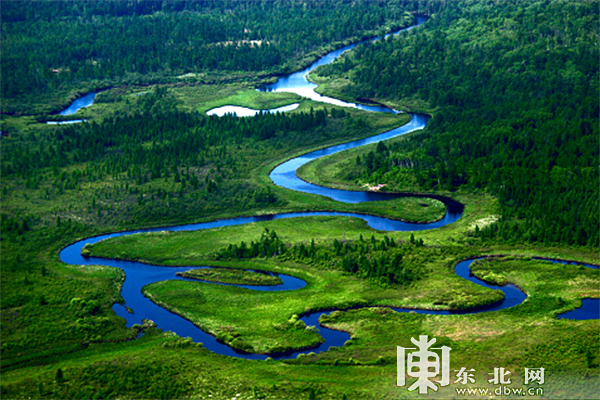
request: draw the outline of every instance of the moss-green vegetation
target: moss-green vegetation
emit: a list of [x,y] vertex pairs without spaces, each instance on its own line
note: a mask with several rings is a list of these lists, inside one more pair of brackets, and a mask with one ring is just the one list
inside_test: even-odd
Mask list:
[[237,269],[213,267],[214,268],[209,268],[195,269],[179,273],[178,275],[188,278],[220,283],[243,285],[253,285],[270,286],[279,285],[283,283],[280,277],[264,273]]
[[[253,88],[249,88],[246,90],[240,91],[229,96],[220,96],[214,101],[203,104],[198,110],[202,113],[214,108],[226,105],[232,105],[241,106],[257,110],[267,110],[277,108],[286,105],[300,102],[302,98],[294,93],[269,93],[258,91]],[[194,97],[196,91],[187,89],[184,93],[190,93],[192,96],[185,96],[185,101],[189,103]]]
[[[298,322],[290,326],[284,322],[297,315],[312,311],[333,308],[343,309],[355,306],[380,304],[421,308],[445,308],[449,306],[471,306],[499,301],[494,291],[484,289],[476,285],[465,285],[447,268],[439,270],[433,269],[435,264],[431,261],[456,260],[452,254],[433,250],[407,255],[403,261],[419,284],[390,284],[379,279],[359,278],[343,269],[340,258],[332,257],[327,265],[317,262],[308,264],[291,261],[290,257],[253,259],[244,265],[260,265],[263,269],[295,275],[307,281],[306,288],[289,292],[263,292],[217,285],[174,281],[167,281],[149,285],[143,290],[151,299],[184,316],[219,338],[229,332],[227,341],[237,348],[264,353],[275,353],[290,349],[297,349],[316,344],[320,338],[311,330],[298,332]],[[470,305],[462,302],[466,297],[471,300]],[[245,318],[239,318],[240,311],[244,313]],[[224,303],[218,299],[227,299]]]
[[[453,349],[453,365],[467,365],[477,371],[474,377],[487,387],[488,373],[502,363],[516,377],[522,375],[525,367],[529,368],[533,357],[539,365],[552,370],[547,376],[546,392],[554,396],[568,396],[566,391],[575,390],[578,396],[590,396],[589,386],[598,379],[597,358],[590,350],[598,346],[593,333],[598,321],[576,321],[556,320],[555,315],[578,306],[577,298],[598,297],[599,271],[579,267],[513,257],[475,262],[473,269],[477,276],[502,275],[528,293],[528,299],[521,305],[501,312],[450,316],[430,316],[403,314],[377,308],[333,313],[330,317],[323,317],[320,322],[331,328],[348,331],[352,336],[351,344],[321,354],[304,356],[288,363],[310,366],[319,365],[330,368],[361,367],[380,368],[394,377],[395,347],[389,344],[410,343],[410,338],[422,334],[434,336]],[[433,248],[415,246],[413,251],[421,256],[416,263],[428,265],[421,278],[408,288],[398,287],[384,288],[369,281],[356,280],[345,274],[340,275],[330,268],[325,270],[319,263],[299,264],[290,261],[282,262],[267,258],[253,260],[257,265],[301,277],[309,283],[304,290],[277,296],[280,304],[276,305],[268,299],[275,295],[242,290],[226,289],[207,284],[185,287],[177,282],[166,282],[145,288],[155,300],[162,301],[216,335],[224,335],[223,326],[231,327],[229,336],[224,336],[232,343],[236,339],[247,348],[258,348],[278,338],[278,344],[286,343],[287,334],[265,324],[264,317],[276,324],[287,324],[294,314],[321,309],[325,303],[330,307],[343,308],[354,305],[399,305],[423,308],[443,306],[439,299],[465,306],[464,300],[471,298],[481,304],[487,297],[474,293],[487,291],[455,276],[452,267],[461,256],[451,257],[448,248],[441,252]],[[224,289],[231,300],[250,315],[263,317],[244,320],[248,325],[235,316],[235,310],[223,309],[219,300]],[[371,388],[371,394],[379,393],[383,396],[394,396],[395,390]],[[198,293],[195,298],[203,298],[202,307],[181,293]],[[546,256],[557,249],[522,249]],[[570,352],[570,356],[548,357],[553,350]],[[214,299],[214,307],[204,302],[207,294]],[[438,395],[442,398],[457,397],[446,391]],[[309,342],[301,341],[293,347],[299,347]],[[221,329],[206,325],[215,322]],[[428,297],[435,300],[427,304],[424,300]],[[172,256],[181,252],[180,248],[173,251]],[[262,331],[260,335],[252,336],[256,330]],[[294,306],[299,297],[304,301]],[[162,245],[170,249],[170,241]]]
[[[275,230],[284,243],[294,245],[304,244],[308,246],[313,238],[318,243],[331,243],[335,240],[358,241],[362,235],[367,240],[373,235],[380,241],[385,234],[373,230],[362,220],[356,218],[325,216],[323,217],[313,217],[293,218],[192,232],[162,232],[130,235],[103,241],[91,246],[92,255],[113,258],[117,257],[167,265],[199,265],[210,260],[222,249],[233,243],[238,244],[243,241],[248,244],[252,241],[259,239],[265,229]],[[409,240],[410,234],[385,233],[391,237]],[[427,236],[417,233],[416,238],[422,238]]]
[[[316,132],[310,132],[310,142],[303,137],[304,150],[300,150],[297,144],[287,147],[280,138],[267,139],[264,143],[241,142],[233,152],[245,166],[237,164],[235,172],[216,177],[226,168],[216,146],[207,154],[205,167],[193,166],[168,170],[168,174],[152,175],[151,164],[137,165],[135,175],[110,173],[110,152],[90,161],[63,158],[58,165],[46,157],[61,146],[61,135],[65,128],[85,133],[89,127],[80,126],[62,127],[41,125],[33,120],[3,139],[4,148],[18,148],[46,152],[44,156],[36,157],[35,162],[51,162],[47,167],[14,168],[3,176],[2,189],[3,210],[2,221],[3,352],[2,363],[4,371],[30,370],[40,360],[55,365],[71,356],[75,360],[91,346],[92,351],[114,353],[138,334],[137,329],[126,329],[124,323],[110,308],[113,303],[120,300],[118,292],[122,276],[119,271],[100,267],[68,267],[56,262],[56,253],[62,245],[98,232],[148,224],[184,222],[193,213],[199,219],[250,214],[260,210],[266,213],[312,209],[336,209],[336,203],[329,200],[316,202],[317,196],[288,192],[269,183],[263,171],[267,172],[275,154],[282,158],[287,154],[310,150],[328,143],[332,144],[389,129],[403,122],[402,118],[349,111],[343,119],[327,116],[329,127],[320,138]],[[174,103],[179,90],[171,87],[166,93],[155,87],[141,90],[147,94],[139,96],[130,90],[107,93],[98,104],[79,112],[97,121],[96,128],[120,118],[134,129],[138,121],[130,116],[117,117],[128,108],[133,112],[151,111],[164,116],[173,105],[184,108],[185,99]],[[93,383],[89,373],[80,374],[67,366],[60,387],[54,387],[56,368],[40,379],[41,385],[30,386],[38,397],[57,397],[82,396],[104,380]],[[408,213],[409,208],[424,209],[410,200],[400,199],[385,204],[367,205],[360,210],[404,218],[438,219],[445,211],[441,206],[428,208],[427,213]],[[317,343],[321,338],[310,330],[299,330],[295,327],[290,340],[279,345],[263,346],[257,338],[249,341],[259,349],[275,351],[297,346],[297,338],[308,346]],[[147,393],[150,397],[173,392],[161,386],[144,392],[135,385],[124,384],[115,388],[115,393]],[[115,369],[129,370],[140,379],[148,369],[128,366],[129,360],[117,361]],[[230,187],[239,194],[249,190],[247,200],[224,203]],[[14,396],[26,387],[3,383],[3,395]],[[82,361],[72,361],[96,370],[109,377],[114,375],[108,370]],[[336,229],[341,234],[354,230],[345,220],[339,220]],[[303,227],[315,237],[320,231],[319,224],[306,223]],[[245,343],[223,333],[223,339],[245,349]],[[223,236],[214,251],[231,243],[232,237]],[[208,193],[215,188],[207,176],[212,176],[219,184],[216,192]],[[264,269],[260,262],[242,266],[247,268]],[[114,278],[102,277],[99,271],[110,272]],[[142,151],[151,145],[145,141],[138,148]],[[107,341],[115,342],[112,346],[97,348]],[[199,184],[197,189],[189,178],[195,176]],[[201,195],[201,201],[189,202],[196,195]],[[349,204],[340,209],[354,211]],[[282,324],[290,318],[291,314],[277,323]],[[304,113],[310,113],[310,107],[303,107]],[[315,111],[326,109],[315,104]],[[360,222],[361,229],[368,229]]]
[[[156,263],[167,262],[173,265],[185,263],[196,264],[204,262],[223,263],[222,246],[228,241],[249,243],[258,239],[262,228],[276,229],[280,239],[294,245],[276,257],[251,256],[245,265],[269,265],[277,261],[275,272],[285,272],[293,275],[310,271],[317,271],[321,274],[335,272],[357,276],[383,289],[391,283],[390,290],[398,290],[398,296],[403,298],[401,302],[385,300],[386,296],[380,292],[381,299],[374,298],[368,303],[430,308],[467,308],[496,302],[503,297],[499,294],[464,281],[454,274],[453,267],[461,257],[479,254],[485,249],[477,246],[466,253],[460,246],[446,242],[442,248],[421,245],[429,242],[427,235],[402,234],[405,240],[385,251],[385,259],[392,264],[398,260],[399,266],[394,268],[395,273],[405,272],[403,280],[395,275],[393,279],[384,274],[371,275],[369,260],[377,260],[374,265],[386,266],[384,259],[379,259],[378,250],[388,242],[388,234],[376,233],[366,227],[359,229],[360,221],[351,236],[346,236],[347,243],[336,241],[340,234],[335,232],[338,218],[320,217],[315,219],[321,227],[332,234],[331,242],[321,236],[317,244],[308,235],[312,232],[301,229],[297,221],[282,220],[236,227],[219,228],[212,231],[135,235],[102,242],[92,247],[92,254],[113,257],[118,253],[122,257]],[[208,243],[205,238],[211,237],[216,241],[199,248],[197,243]],[[365,294],[359,294],[355,301],[359,305],[365,298]],[[227,254],[238,254],[237,250],[229,245]],[[312,266],[299,269],[295,265],[299,262]],[[339,219],[347,229],[351,220]],[[469,232],[465,232],[463,241],[470,241]],[[486,278],[499,277],[498,273],[492,274],[487,273]],[[356,292],[356,289],[345,288],[344,293]],[[544,254],[546,249],[537,249],[538,254]],[[520,284],[516,280],[507,278],[508,282]],[[585,270],[592,276],[598,272]],[[218,236],[229,238],[220,242]],[[304,224],[315,218],[306,218]],[[364,257],[365,267],[359,261]],[[484,250],[493,253],[493,248]],[[392,233],[391,238],[400,236]],[[249,258],[240,254],[239,258]],[[357,263],[348,263],[354,259]]]
[[91,343],[116,342],[133,339],[137,334],[133,331],[124,329],[124,321],[116,316],[111,308],[113,303],[121,301],[120,288],[125,275],[120,270],[101,266],[68,266],[56,261],[54,256],[62,244],[66,244],[60,235],[67,234],[65,230],[23,232],[19,240],[3,239],[2,244],[2,369],[13,369],[41,362],[53,363],[61,359],[65,354],[76,353],[84,349]]
[[[314,346],[323,340],[314,330],[310,329],[302,322],[292,317],[306,308],[305,300],[310,296],[299,293],[285,293],[256,291],[227,286],[175,281],[164,281],[149,285],[144,290],[144,294],[152,300],[185,317],[220,340],[239,350],[260,353],[280,353],[286,350]],[[246,318],[240,318],[241,312]]]
[[[86,394],[86,387],[101,387],[104,378],[92,378],[90,374],[97,372],[107,379],[116,379],[115,371],[129,371],[133,381],[114,386],[115,393],[145,392],[138,386],[156,373],[149,367],[159,360],[166,360],[164,366],[182,369],[182,385],[156,386],[147,392],[181,390],[201,395],[229,393],[227,388],[185,371],[196,370],[210,361],[221,366],[222,372],[211,372],[216,377],[228,375],[237,392],[281,395],[296,397],[307,395],[306,376],[318,375],[312,386],[319,393],[345,394],[351,398],[390,397],[400,392],[390,390],[385,382],[395,379],[393,351],[388,348],[389,343],[408,344],[411,337],[423,332],[438,337],[471,334],[460,346],[447,339],[464,362],[481,371],[483,380],[489,368],[482,360],[503,360],[500,349],[494,345],[497,336],[495,328],[502,333],[503,349],[522,358],[529,357],[531,343],[518,340],[521,330],[510,331],[518,318],[508,316],[501,327],[494,318],[478,320],[476,316],[450,317],[445,323],[443,318],[390,314],[396,322],[369,319],[368,311],[348,311],[334,316],[327,324],[352,332],[352,345],[316,356],[303,356],[285,378],[280,374],[281,362],[252,363],[243,376],[232,372],[246,363],[240,361],[223,359],[181,341],[147,336],[130,344],[110,345],[94,344],[88,352],[77,346],[72,357],[64,358],[64,348],[53,352],[53,368],[27,368],[28,375],[10,367],[17,358],[5,351],[9,361],[2,361],[8,367],[8,383],[2,386],[6,396],[17,396],[35,376],[35,383],[29,386],[43,397],[66,397]],[[470,236],[476,228],[492,220],[496,211],[492,198],[464,194],[456,198],[467,205],[463,218],[450,227],[414,234],[416,241],[423,240],[425,247],[414,247],[404,258],[405,262],[420,266],[420,279],[411,286],[384,287],[380,282],[355,277],[310,261],[256,259],[244,261],[213,261],[217,264],[268,270],[299,276],[310,283],[299,299],[292,292],[279,297],[207,284],[178,282],[166,282],[149,286],[145,290],[156,301],[182,314],[238,349],[268,352],[313,345],[320,340],[318,335],[294,322],[294,314],[331,307],[344,308],[357,305],[388,305],[421,308],[445,308],[469,300],[472,305],[488,302],[493,292],[465,282],[455,276],[451,267],[461,258],[486,252],[494,254],[494,247],[481,247],[480,239]],[[361,234],[368,241],[373,234],[378,241],[386,235],[410,246],[410,233],[379,233],[368,228],[364,222],[350,218],[314,217],[291,220],[281,220],[194,233],[158,233],[120,238],[121,246],[115,247],[116,241],[101,242],[95,248],[114,249],[116,256],[161,263],[201,265],[211,260],[218,251],[232,243],[257,240],[265,228],[274,229],[286,243],[310,245],[311,239],[316,238],[318,244],[332,248],[334,238],[359,242]],[[578,334],[593,337],[594,322],[575,323],[566,321],[557,327],[536,329],[535,338],[546,345],[540,351],[546,354],[553,349],[573,352],[573,356],[562,360],[552,359],[552,364],[568,372],[556,375],[564,391],[589,387],[597,375],[597,362],[579,351],[594,344],[574,341]],[[498,247],[498,251],[571,258],[597,262],[597,255],[584,249],[534,248],[527,246]],[[23,220],[3,247],[24,240],[25,246],[34,238]],[[52,234],[78,235],[78,225],[61,223]],[[339,386],[330,382],[340,380],[340,375],[355,376],[360,367],[361,384],[343,378]],[[55,387],[56,367],[64,371],[64,382]],[[250,311],[252,318],[238,318],[248,304],[257,304]],[[75,297],[83,298],[81,289],[73,288],[67,301]],[[31,278],[30,272],[20,276],[13,273],[2,278]],[[119,328],[119,335],[132,337],[136,333]],[[341,315],[348,315],[349,322],[334,324]],[[223,298],[232,299],[231,307],[223,310]],[[250,377],[255,384],[249,386],[238,383]],[[410,317],[423,327],[412,330]],[[107,354],[121,354],[110,362],[105,358]],[[510,364],[512,368],[522,368],[526,361]],[[19,316],[11,311],[2,314],[7,318]],[[90,331],[95,335],[103,335],[96,326]],[[298,194],[289,199],[300,199],[308,195]],[[56,320],[58,334],[64,325]],[[78,358],[79,353],[88,360],[83,364]],[[290,384],[285,388],[278,386],[286,380]],[[565,344],[557,343],[557,337],[564,338]],[[265,373],[272,378],[258,378]]]
[[599,279],[599,271],[581,266],[560,264],[526,258],[505,257],[498,259],[492,258],[475,262],[471,269],[473,275],[487,282],[510,282],[516,285],[528,294],[527,304],[517,307],[515,311],[524,315],[543,312],[551,316],[555,316],[564,312],[581,306],[581,298],[600,298]]

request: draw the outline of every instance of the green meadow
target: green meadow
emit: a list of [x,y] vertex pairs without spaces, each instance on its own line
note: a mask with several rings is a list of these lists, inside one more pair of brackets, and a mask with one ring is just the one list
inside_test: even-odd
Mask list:
[[[521,383],[524,368],[547,368],[544,395],[552,398],[593,397],[598,365],[596,332],[597,321],[574,321],[557,319],[556,315],[579,306],[581,298],[599,297],[599,271],[583,267],[532,260],[523,254],[530,252],[555,258],[555,248],[515,247],[512,256],[496,257],[474,262],[472,270],[475,275],[489,282],[517,284],[528,296],[523,304],[498,312],[458,315],[422,315],[411,313],[397,313],[382,306],[430,309],[448,309],[450,304],[463,304],[467,299],[471,306],[497,300],[493,291],[465,281],[453,274],[453,266],[464,257],[496,252],[494,246],[473,245],[469,251],[453,245],[414,247],[407,241],[404,245],[418,265],[424,265],[419,279],[408,286],[382,286],[377,282],[362,279],[315,263],[301,264],[286,257],[260,257],[240,262],[209,261],[216,250],[202,250],[195,244],[205,243],[210,231],[137,235],[101,242],[93,247],[93,254],[108,256],[112,250],[123,250],[122,258],[138,258],[134,250],[146,246],[145,262],[194,265],[217,264],[232,267],[258,268],[297,276],[307,281],[307,287],[293,292],[259,292],[204,283],[165,281],[148,286],[144,290],[151,299],[186,317],[224,341],[241,350],[270,353],[292,348],[302,348],[319,340],[314,331],[296,322],[297,315],[311,311],[367,306],[356,310],[336,311],[320,319],[320,324],[349,332],[352,338],[345,346],[322,353],[300,356],[294,360],[268,363],[308,367],[320,366],[320,371],[342,371],[349,367],[370,383],[375,369],[382,375],[370,388],[368,398],[397,398],[400,388],[393,388],[396,359],[395,344],[410,343],[410,338],[426,334],[452,347],[452,366],[473,368],[476,381],[492,391],[495,387],[486,382],[494,368],[501,366],[512,372],[513,382]],[[214,231],[228,231],[235,240],[255,240],[262,228],[274,229],[288,243],[301,240],[302,234],[291,235],[285,228],[289,220],[255,224],[254,233],[239,234],[242,227],[220,228]],[[329,232],[335,229],[336,223],[325,218],[313,219]],[[593,256],[574,252],[562,256],[597,262]],[[324,375],[315,381],[327,386],[323,393],[330,393],[334,386]],[[340,381],[348,396],[352,395],[352,379]],[[438,393],[441,398],[461,398],[447,390]],[[396,235],[369,230],[373,236],[379,237]],[[369,229],[356,227],[360,235],[366,235]],[[506,250],[498,246],[496,253],[505,254]],[[211,246],[217,250],[222,244],[217,241]],[[226,308],[222,303],[223,297],[228,299]],[[355,236],[348,241],[361,241]],[[434,236],[440,232],[430,232],[428,236]]]
[[264,273],[257,273],[250,271],[235,269],[222,268],[214,267],[216,268],[204,269],[194,269],[177,274],[186,278],[202,280],[212,282],[241,285],[270,286],[279,285],[283,283],[280,277]]

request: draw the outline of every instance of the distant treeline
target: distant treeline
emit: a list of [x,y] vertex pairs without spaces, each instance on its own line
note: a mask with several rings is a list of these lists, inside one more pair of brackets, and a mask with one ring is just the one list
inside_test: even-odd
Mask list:
[[[2,65],[1,94],[4,101],[26,95],[43,93],[94,81],[134,83],[154,83],[189,73],[242,71],[271,73],[284,71],[294,66],[310,53],[330,44],[376,32],[381,29],[388,30],[412,23],[413,17],[410,12],[424,3],[411,1],[375,1],[361,0],[349,2],[340,0],[308,1],[256,1],[238,0],[196,1],[128,1],[100,0],[96,1],[11,1],[2,3]],[[211,75],[201,79],[211,81]]]
[[348,76],[353,83],[347,94],[383,98],[424,100],[437,110],[427,130],[399,144],[384,146],[357,160],[355,175],[385,183],[401,182],[407,174],[424,190],[455,190],[462,187],[487,190],[500,198],[502,220],[478,232],[482,237],[598,246],[599,242],[599,88],[598,75],[600,54],[597,41],[599,2],[595,1],[484,1],[456,2],[449,1],[425,26],[400,37],[361,46],[338,62],[318,70],[322,76]]

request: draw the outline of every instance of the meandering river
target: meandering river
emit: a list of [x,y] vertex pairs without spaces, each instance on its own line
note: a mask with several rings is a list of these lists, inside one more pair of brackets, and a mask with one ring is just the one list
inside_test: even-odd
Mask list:
[[[104,265],[123,269],[126,276],[121,293],[126,305],[134,313],[129,313],[123,305],[115,304],[113,308],[118,315],[126,319],[128,325],[141,324],[143,319],[149,319],[155,322],[160,329],[172,331],[182,337],[191,337],[193,341],[203,343],[206,348],[219,354],[250,359],[265,359],[268,355],[240,353],[220,342],[184,318],[157,305],[141,294],[142,286],[165,280],[187,280],[175,274],[192,269],[191,267],[165,267],[134,262],[81,256],[81,249],[88,243],[92,244],[105,239],[144,232],[200,230],[288,218],[296,218],[316,216],[349,216],[363,219],[374,229],[386,231],[414,231],[438,228],[453,222],[461,217],[463,209],[462,205],[448,198],[429,196],[441,200],[447,207],[447,214],[439,221],[428,224],[418,224],[359,214],[335,212],[305,212],[229,219],[204,223],[136,230],[108,234],[85,239],[69,245],[60,252],[60,259],[67,264],[80,265]],[[341,202],[354,203],[387,200],[407,195],[375,192],[355,192],[331,189],[307,183],[297,177],[296,170],[301,166],[317,158],[348,149],[373,143],[424,128],[430,118],[426,115],[414,114],[408,124],[376,136],[312,152],[285,162],[276,167],[269,175],[275,184],[289,189],[326,196]],[[401,112],[382,106],[371,106],[349,103],[317,94],[314,90],[316,86],[306,79],[307,74],[317,67],[331,62],[345,51],[352,49],[356,43],[328,54],[304,70],[281,78],[277,83],[261,88],[266,91],[291,91],[312,99],[340,106],[357,108],[373,112]],[[493,286],[471,276],[469,266],[475,260],[466,260],[457,264],[455,271],[460,277],[489,288],[503,290],[506,299],[498,304],[482,309],[461,311],[455,313],[488,312],[509,308],[522,303],[527,296],[512,284],[502,287]],[[309,350],[299,351],[277,356],[272,358],[292,358],[302,353],[327,351],[331,346],[342,346],[350,337],[346,332],[336,331],[320,326],[320,333],[325,340],[323,344]],[[302,279],[280,274],[284,285],[274,286],[241,286],[248,289],[276,291],[281,290],[301,290],[306,284]],[[309,326],[318,325],[319,316],[332,311],[324,311],[304,315],[301,319]],[[413,312],[427,314],[452,314],[448,311],[415,310],[392,308],[399,312]],[[88,96],[85,101],[93,101],[93,96]],[[419,19],[417,26],[425,20]]]

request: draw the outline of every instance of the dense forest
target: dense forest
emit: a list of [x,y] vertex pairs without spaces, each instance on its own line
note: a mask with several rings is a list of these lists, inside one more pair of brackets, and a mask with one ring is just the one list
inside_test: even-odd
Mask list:
[[154,173],[151,178],[167,174],[174,167],[204,166],[209,147],[218,148],[221,157],[227,162],[227,145],[236,145],[248,140],[259,141],[272,138],[283,132],[292,133],[285,138],[289,140],[293,133],[300,132],[326,124],[327,111],[321,110],[316,112],[287,115],[281,113],[260,115],[256,118],[238,118],[233,115],[222,117],[204,117],[197,113],[183,112],[176,109],[172,100],[162,100],[167,90],[159,90],[140,99],[140,107],[133,108],[130,113],[87,124],[75,125],[68,124],[57,129],[53,138],[32,148],[30,143],[19,143],[3,159],[3,174],[9,176],[14,173],[22,177],[30,176],[32,171],[48,167],[58,168],[84,161],[102,161],[106,166],[99,169],[112,174],[126,173],[130,176],[133,165],[145,166]]
[[65,88],[94,86],[104,87],[117,83],[138,84],[164,82],[211,82],[224,76],[226,80],[232,80],[241,72],[281,73],[311,59],[304,60],[310,53],[346,40],[374,34],[383,29],[387,31],[412,22],[407,1],[356,1],[349,7],[339,0],[311,2],[297,1],[286,2],[264,1],[125,1],[103,0],[90,2],[72,1],[46,2],[16,1],[4,2],[2,9],[3,64],[1,94],[4,99],[28,99],[34,93],[38,96]]
[[[30,134],[5,142],[1,168],[4,183],[3,194],[9,195],[8,187],[22,188],[40,195],[42,201],[50,203],[62,198],[64,203],[55,208],[53,220],[67,222],[87,214],[108,223],[151,220],[159,216],[177,218],[188,213],[205,213],[217,209],[252,209],[276,203],[278,198],[270,189],[248,182],[249,171],[254,163],[264,161],[270,152],[296,148],[300,143],[307,145],[359,133],[360,129],[345,112],[322,109],[290,114],[261,114],[253,118],[204,116],[199,113],[179,110],[175,99],[163,87],[139,97],[129,104],[128,111],[111,115],[97,122],[61,125],[49,131]],[[12,205],[2,212],[2,236],[6,236],[22,230],[22,225],[55,225],[46,215],[40,220],[40,213],[16,212]],[[99,194],[82,189],[99,184]],[[73,201],[74,194],[86,200]]]
[[389,147],[382,145],[362,159],[358,159],[356,169],[347,175],[369,177],[379,183],[397,183],[407,175],[412,176],[422,190],[486,190],[500,198],[502,220],[478,232],[482,237],[572,244],[599,247],[598,171],[599,125],[599,53],[597,32],[599,5],[597,1],[488,2],[450,2],[428,22],[427,29],[412,31],[409,35],[361,46],[340,61],[317,70],[322,77],[347,77],[353,84],[345,88],[345,96],[364,96],[395,100],[420,98],[437,111],[426,132]]

